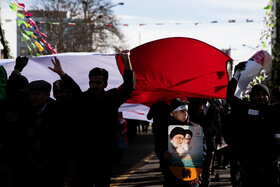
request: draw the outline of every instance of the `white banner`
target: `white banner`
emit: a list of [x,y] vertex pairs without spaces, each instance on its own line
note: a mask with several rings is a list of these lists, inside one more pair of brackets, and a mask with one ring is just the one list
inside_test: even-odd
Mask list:
[[242,70],[241,73],[235,92],[235,96],[241,99],[242,98],[242,94],[250,82],[259,74],[262,69],[268,66],[271,62],[272,58],[270,54],[267,51],[261,50],[257,52],[246,62],[246,66],[245,70]]
[[[70,76],[74,79],[83,91],[87,90],[89,87],[89,81],[88,74],[91,69],[95,67],[100,67],[106,69],[109,73],[108,86],[106,90],[119,87],[123,83],[123,79],[119,71],[115,58],[115,54],[106,54],[84,53],[59,53],[61,54],[49,55],[43,56],[30,58],[27,66],[23,69],[22,74],[28,78],[29,82],[42,79],[47,81],[52,84],[52,83],[60,78],[57,74],[51,71],[48,67],[54,67],[51,60],[56,56],[60,60],[63,70]],[[120,107],[120,111],[122,111],[125,118],[133,119],[144,120],[148,121],[146,117],[149,107],[145,106],[141,104],[125,104]],[[15,63],[15,59],[0,59],[0,64],[6,69],[8,77],[14,69]],[[50,97],[53,97],[52,92]]]

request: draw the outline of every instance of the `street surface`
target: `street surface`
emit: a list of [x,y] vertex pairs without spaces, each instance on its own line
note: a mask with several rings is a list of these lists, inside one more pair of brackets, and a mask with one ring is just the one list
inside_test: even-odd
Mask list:
[[[129,142],[128,147],[125,149],[123,159],[120,163],[114,164],[113,169],[111,187],[121,186],[138,187],[144,186],[159,187],[163,187],[163,177],[159,168],[159,161],[153,151],[154,147],[153,140],[153,136],[150,127],[147,134],[143,133],[138,134],[135,139],[131,142]],[[225,169],[216,169],[214,175],[211,175],[211,187],[231,187],[230,179],[229,168]]]

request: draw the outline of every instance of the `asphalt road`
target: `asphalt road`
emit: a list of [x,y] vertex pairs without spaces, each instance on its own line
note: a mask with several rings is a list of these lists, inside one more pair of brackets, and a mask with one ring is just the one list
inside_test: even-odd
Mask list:
[[[111,186],[131,186],[140,187],[145,186],[158,187],[163,186],[163,177],[159,168],[159,162],[156,156],[153,151],[154,147],[154,143],[153,136],[150,128],[147,134],[143,133],[138,134],[133,141],[129,142],[128,147],[124,151],[123,160],[119,163],[114,164],[113,169]],[[214,175],[211,176],[211,187],[231,187],[230,179],[229,168],[225,169],[216,169]]]

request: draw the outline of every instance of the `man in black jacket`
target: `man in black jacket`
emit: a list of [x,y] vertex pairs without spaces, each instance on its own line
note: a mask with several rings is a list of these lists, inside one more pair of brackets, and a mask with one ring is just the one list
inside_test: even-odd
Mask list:
[[21,72],[22,70],[27,64],[28,59],[23,57],[18,57],[16,60],[16,64],[14,70],[9,77],[7,88],[7,105],[5,118],[7,129],[7,137],[5,144],[8,156],[8,164],[12,174],[13,182],[13,186],[45,187],[50,186],[63,187],[65,178],[68,156],[65,144],[65,128],[63,121],[64,117],[60,108],[56,101],[50,98],[51,84],[43,80],[38,80],[28,83],[27,78],[23,79]]
[[[277,128],[275,118],[276,105],[270,105],[269,102],[270,94],[268,88],[264,85],[260,84],[254,85],[251,91],[249,100],[243,100],[234,96],[235,91],[238,81],[238,76],[234,76],[228,83],[227,94],[227,100],[231,107],[231,117],[230,130],[231,134],[229,138],[229,143],[232,148],[233,152],[232,158],[236,163],[241,174],[241,180],[242,186],[278,186],[276,179],[276,167],[274,163],[280,148],[276,148],[275,129]],[[236,66],[236,74],[241,70],[245,68],[245,63],[241,63]],[[232,171],[232,175],[237,174],[236,167],[232,166],[231,168],[236,170]],[[233,186],[237,186],[239,181],[232,180]],[[234,179],[237,177],[233,176],[231,177]]]
[[75,106],[76,110],[75,131],[76,143],[75,147],[76,167],[76,186],[88,187],[97,186],[110,186],[111,171],[112,163],[115,159],[114,154],[117,148],[117,134],[116,129],[118,121],[118,109],[129,97],[134,88],[134,73],[132,69],[128,54],[128,50],[120,54],[125,67],[124,76],[124,82],[118,90],[116,88],[104,91],[108,84],[108,71],[102,68],[93,68],[89,73],[89,89],[83,92],[71,77],[66,74],[61,67],[59,60],[56,57],[53,61],[54,67],[50,69],[58,74],[64,82],[77,101]]

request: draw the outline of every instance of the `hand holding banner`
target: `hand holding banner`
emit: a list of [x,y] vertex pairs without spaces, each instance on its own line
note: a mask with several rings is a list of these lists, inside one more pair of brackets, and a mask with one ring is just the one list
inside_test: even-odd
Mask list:
[[238,79],[238,84],[236,89],[235,92],[235,96],[241,99],[243,91],[244,91],[250,82],[251,81],[259,74],[261,70],[271,62],[272,58],[270,54],[267,51],[261,50],[256,53],[247,61],[245,70],[237,71],[236,74],[240,73],[240,76],[236,77],[237,81]]

